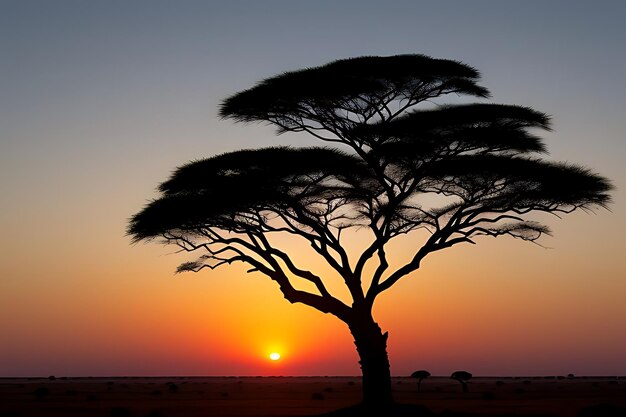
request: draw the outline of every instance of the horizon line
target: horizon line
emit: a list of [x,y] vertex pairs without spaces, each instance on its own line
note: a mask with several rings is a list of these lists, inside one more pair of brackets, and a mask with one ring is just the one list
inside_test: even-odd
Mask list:
[[[121,376],[117,375],[62,376],[49,375],[47,376],[31,376],[0,376],[0,379],[25,379],[38,380],[43,379],[53,381],[58,380],[81,379],[187,379],[218,378],[229,379],[246,378],[351,378],[361,379],[362,375],[155,375],[150,376],[132,375]],[[603,375],[591,375],[560,374],[556,375],[473,375],[471,379],[489,379],[494,378],[517,379],[582,379],[595,378],[618,379],[626,379],[626,375],[613,374]],[[392,375],[391,378],[405,378],[416,379],[409,375]],[[427,378],[443,378],[450,379],[450,375],[432,375]]]

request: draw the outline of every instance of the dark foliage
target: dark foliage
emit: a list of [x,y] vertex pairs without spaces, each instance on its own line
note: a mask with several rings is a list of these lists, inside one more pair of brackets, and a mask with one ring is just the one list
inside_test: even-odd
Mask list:
[[306,119],[330,122],[337,117],[327,110],[335,108],[344,109],[357,114],[362,114],[369,118],[375,117],[372,103],[381,105],[395,96],[417,102],[449,93],[464,94],[487,98],[488,91],[474,82],[480,77],[478,71],[467,65],[453,60],[435,59],[422,55],[398,55],[385,57],[370,56],[338,60],[323,66],[285,73],[262,81],[254,87],[234,95],[224,101],[220,109],[220,116],[245,122],[256,121],[271,121],[276,124],[280,132],[303,129],[301,119]]
[[[369,56],[338,60],[322,66],[279,74],[222,101],[219,116],[243,122],[260,122],[274,125],[280,132],[304,132],[333,146],[300,148],[278,147],[231,152],[184,164],[159,186],[159,196],[129,220],[128,233],[134,242],[156,239],[178,246],[183,252],[203,252],[195,261],[182,263],[178,271],[195,271],[240,262],[277,283],[284,298],[336,316],[348,325],[356,345],[363,374],[364,404],[388,409],[393,404],[386,335],[371,315],[376,297],[415,272],[428,254],[463,243],[475,243],[480,236],[507,236],[535,243],[551,230],[531,215],[538,213],[566,214],[576,210],[588,211],[609,206],[612,186],[607,179],[582,166],[545,160],[546,147],[537,132],[550,129],[550,116],[530,108],[515,105],[480,103],[448,105],[436,101],[450,94],[486,99],[490,93],[479,84],[479,71],[461,62],[418,55],[399,55],[383,57]],[[331,294],[322,276],[295,261],[288,246],[279,247],[273,236],[286,235],[302,240],[312,249],[311,255],[327,265],[345,285],[347,300]],[[417,231],[409,256],[393,267],[387,252],[394,238]],[[361,253],[348,253],[344,237],[347,230],[364,230]],[[471,373],[454,373],[465,390]]]

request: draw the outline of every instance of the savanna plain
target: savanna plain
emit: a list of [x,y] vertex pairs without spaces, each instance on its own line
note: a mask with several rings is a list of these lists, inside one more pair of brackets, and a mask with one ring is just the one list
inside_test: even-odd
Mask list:
[[[0,417],[76,416],[113,417],[189,417],[212,416],[235,417],[286,417],[322,415],[358,403],[361,397],[360,377],[336,377],[57,377],[35,378],[0,378]],[[426,415],[441,416],[534,416],[553,417],[626,416],[626,376],[589,377],[568,375],[564,376],[505,377],[475,377],[469,383],[469,392],[464,392],[459,383],[446,377],[431,377],[422,381],[419,392],[416,379],[405,377],[393,377],[394,396],[398,402],[423,406]]]

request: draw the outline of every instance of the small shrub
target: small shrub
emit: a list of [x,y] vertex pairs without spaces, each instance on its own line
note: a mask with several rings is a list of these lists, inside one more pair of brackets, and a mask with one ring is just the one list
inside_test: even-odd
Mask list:
[[501,380],[496,381],[496,386],[501,386],[505,385],[505,382]]
[[113,407],[111,410],[110,416],[113,417],[131,417],[132,413],[131,412],[128,408],[122,407]]
[[621,417],[626,415],[626,408],[617,406],[613,404],[598,404],[594,405],[588,406],[579,411],[577,417]]
[[38,387],[33,391],[33,395],[38,399],[41,399],[49,395],[50,393],[50,391],[45,387]]
[[319,392],[316,392],[312,394],[311,398],[314,400],[324,400],[325,398],[323,394]]
[[491,392],[484,392],[482,396],[483,399],[486,400],[493,400],[495,399],[495,395]]
[[18,411],[15,411],[11,410],[13,411],[9,411],[1,413],[0,412],[0,417],[20,417],[21,415],[22,414]]

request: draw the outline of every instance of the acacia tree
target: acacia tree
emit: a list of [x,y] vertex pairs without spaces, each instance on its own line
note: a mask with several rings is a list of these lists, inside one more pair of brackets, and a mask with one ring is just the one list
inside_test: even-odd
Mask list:
[[[184,164],[159,186],[160,195],[131,218],[128,231],[135,241],[158,239],[163,243],[177,245],[182,251],[202,253],[195,261],[182,263],[177,271],[198,271],[242,261],[250,267],[249,272],[272,279],[288,302],[301,303],[338,318],[347,325],[355,343],[362,372],[363,404],[382,408],[393,404],[386,334],[371,314],[376,299],[400,280],[413,277],[427,255],[458,244],[473,243],[481,236],[507,236],[535,243],[549,228],[528,217],[534,213],[561,213],[605,207],[609,203],[610,181],[580,166],[544,160],[545,146],[532,130],[549,128],[549,116],[527,107],[481,103],[445,105],[436,101],[449,94],[488,98],[488,90],[478,84],[479,71],[463,63],[420,55],[398,55],[385,57],[368,56],[334,61],[323,66],[279,74],[222,101],[220,117],[242,122],[267,122],[282,132],[305,132],[326,143],[325,147],[275,147],[231,152]],[[288,234],[309,244],[313,255],[325,262],[344,284],[350,299],[342,299],[329,289],[327,277],[299,264],[287,248],[279,247],[273,235]],[[402,235],[411,239],[412,255],[398,266],[389,260],[388,243]],[[367,243],[361,253],[348,253],[344,244],[347,233],[360,233]]]
[[422,380],[427,378],[431,376],[430,372],[425,370],[420,370],[413,372],[410,377],[416,378],[418,380],[417,384],[418,390],[418,392],[420,392]]
[[461,385],[463,390],[463,392],[469,392],[469,389],[467,383],[472,377],[473,375],[470,373],[466,371],[456,371],[451,374],[450,378],[453,379],[457,380]]

